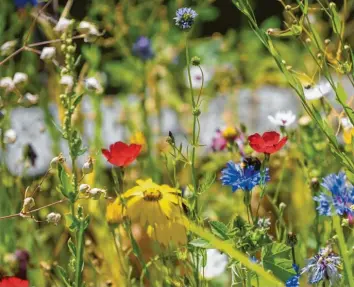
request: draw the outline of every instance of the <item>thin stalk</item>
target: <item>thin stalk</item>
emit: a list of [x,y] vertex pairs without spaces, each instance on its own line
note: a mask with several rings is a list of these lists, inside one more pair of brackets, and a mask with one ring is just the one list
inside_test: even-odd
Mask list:
[[84,219],[81,219],[79,229],[77,233],[76,255],[76,259],[75,278],[75,286],[77,287],[81,287],[82,285],[82,274],[83,264],[84,244],[84,240],[85,224]]
[[198,190],[198,185],[197,181],[195,164],[196,160],[196,155],[197,137],[196,139],[197,131],[197,121],[198,115],[196,112],[196,103],[194,97],[194,93],[193,89],[192,84],[190,69],[190,62],[188,46],[188,34],[186,34],[186,57],[188,76],[190,89],[192,106],[193,110],[193,122],[192,143],[191,168],[192,176],[192,181],[194,190],[195,204],[195,217],[197,217],[198,211],[198,198],[197,194]]
[[352,266],[350,262],[350,260],[348,256],[348,252],[344,237],[344,236],[340,221],[340,217],[338,215],[334,216],[333,221],[335,231],[338,238],[338,243],[341,255],[343,259],[344,265],[344,270],[346,274],[346,278],[350,287],[354,287],[354,279],[352,271]]

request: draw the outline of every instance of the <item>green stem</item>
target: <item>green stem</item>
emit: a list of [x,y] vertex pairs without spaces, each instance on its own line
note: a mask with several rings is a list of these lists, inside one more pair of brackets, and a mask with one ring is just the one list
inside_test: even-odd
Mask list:
[[83,264],[84,244],[84,240],[85,224],[83,219],[80,219],[80,223],[78,232],[77,233],[77,238],[76,255],[76,259],[75,278],[75,287],[81,287],[82,285],[82,271],[84,263]]
[[354,279],[352,271],[352,266],[349,259],[348,254],[347,247],[345,241],[343,232],[340,221],[340,217],[337,215],[333,217],[334,229],[335,229],[338,239],[338,243],[341,255],[343,259],[344,264],[344,268],[346,275],[347,280],[349,285],[346,286],[353,287],[354,287]]
[[197,218],[198,210],[198,198],[197,194],[198,190],[198,184],[196,174],[195,161],[196,163],[196,153],[197,139],[196,134],[197,136],[197,119],[199,115],[198,114],[196,110],[197,107],[195,102],[190,70],[190,62],[188,46],[188,34],[186,34],[186,58],[188,74],[189,83],[191,96],[191,99],[193,111],[193,123],[192,144],[191,166],[192,175],[192,179],[194,191],[195,207],[194,214],[195,218]]

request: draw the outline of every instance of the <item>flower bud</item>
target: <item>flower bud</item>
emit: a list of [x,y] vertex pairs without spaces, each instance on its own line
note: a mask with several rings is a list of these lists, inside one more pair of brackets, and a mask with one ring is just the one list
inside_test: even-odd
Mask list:
[[195,57],[192,57],[191,61],[192,65],[197,66],[199,66],[201,61],[202,60],[198,57],[194,56]]
[[295,234],[291,232],[289,232],[287,236],[286,243],[288,246],[293,247],[297,244],[298,241],[297,238],[296,234]]
[[101,196],[103,193],[106,197],[106,191],[102,189],[98,188],[94,188],[89,190],[85,193],[89,196],[89,198],[95,199],[93,200],[98,200]]
[[5,131],[4,136],[4,143],[8,144],[12,144],[16,142],[17,137],[16,132],[12,129],[8,129],[10,130]]
[[50,166],[51,168],[55,168],[59,165],[57,164],[63,164],[65,161],[65,156],[64,158],[61,152],[57,157],[54,157],[51,161]]
[[48,223],[54,223],[52,224],[56,225],[60,222],[61,218],[61,215],[58,213],[57,213],[52,212],[48,214],[46,218]]
[[34,95],[30,93],[26,93],[25,95],[21,97],[18,101],[18,105],[19,104],[25,107],[29,107],[38,103],[39,98],[38,95]]
[[28,197],[24,199],[23,206],[21,213],[27,213],[35,206],[35,202],[33,198],[32,197]]
[[286,5],[285,8],[286,11],[289,11],[293,8],[289,5]]
[[279,205],[280,212],[281,211],[283,211],[286,207],[287,205],[283,202],[282,201]]
[[324,43],[326,44],[324,45],[327,45],[332,41],[329,39],[325,39]]
[[93,172],[93,162],[91,157],[89,157],[89,158],[83,165],[82,170],[83,174],[89,174]]
[[350,50],[350,46],[348,45],[344,45],[344,49],[346,50]]
[[79,192],[82,193],[86,193],[91,189],[90,185],[86,184],[81,184],[79,188]]
[[54,47],[44,47],[41,52],[40,59],[43,60],[47,61],[52,60],[55,56],[56,52],[56,48]]
[[20,72],[16,72],[13,78],[13,82],[15,85],[24,84],[28,81],[28,75],[24,73]]

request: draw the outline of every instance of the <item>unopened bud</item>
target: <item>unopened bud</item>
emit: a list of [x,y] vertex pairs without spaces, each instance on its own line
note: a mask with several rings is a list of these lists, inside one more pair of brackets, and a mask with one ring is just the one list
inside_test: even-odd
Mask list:
[[310,38],[306,38],[305,42],[306,40],[306,43],[310,44],[308,43],[311,43],[311,39]]
[[348,45],[344,45],[344,49],[346,50],[350,50],[350,46]]
[[58,213],[56,213],[52,212],[53,213],[49,213],[47,216],[47,218],[46,218],[48,223],[54,223],[52,224],[56,225],[60,222],[61,218],[61,215]]
[[82,193],[86,193],[91,189],[90,185],[86,184],[81,184],[79,188],[79,192]]
[[4,143],[8,144],[12,144],[16,142],[17,137],[16,132],[12,129],[7,130],[4,134]]
[[327,45],[332,41],[329,39],[325,39],[324,43],[326,44],[324,45]]
[[28,197],[24,199],[23,206],[21,213],[27,213],[35,206],[35,202],[33,198],[32,197]]
[[101,196],[103,193],[106,197],[106,191],[102,189],[98,188],[93,188],[86,192],[86,193],[89,197],[90,198],[95,199],[93,200],[98,200]]
[[64,158],[61,152],[57,157],[54,157],[51,161],[50,166],[51,168],[55,168],[59,165],[57,164],[61,164],[65,162],[65,156]]
[[192,57],[191,61],[192,65],[197,66],[199,66],[201,61],[199,57],[193,56],[195,57]]
[[293,8],[289,5],[286,5],[285,8],[286,11],[289,11]]
[[282,201],[279,205],[280,212],[281,211],[283,211],[286,207],[287,205],[283,202]]
[[93,162],[91,157],[89,157],[87,161],[83,164],[82,170],[83,174],[89,174],[93,172]]
[[293,247],[297,244],[297,238],[296,234],[295,234],[291,232],[289,232],[287,236],[286,243],[288,246]]

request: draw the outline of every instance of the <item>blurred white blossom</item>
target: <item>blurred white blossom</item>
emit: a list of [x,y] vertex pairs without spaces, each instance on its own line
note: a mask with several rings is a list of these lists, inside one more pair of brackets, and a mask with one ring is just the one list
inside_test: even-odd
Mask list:
[[328,94],[332,91],[332,88],[329,82],[321,82],[313,86],[305,87],[304,88],[304,94],[306,99],[309,100],[315,100],[327,95]]
[[18,101],[18,103],[26,107],[29,107],[38,103],[39,98],[38,95],[34,95],[30,93],[26,93],[25,95],[21,97]]
[[66,86],[70,88],[73,86],[74,82],[73,77],[69,75],[65,75],[61,77],[60,84]]
[[16,85],[20,84],[25,83],[28,81],[28,75],[24,73],[20,72],[16,72],[13,78],[13,83]]
[[215,249],[207,249],[206,252],[207,260],[206,265],[204,268],[204,273],[201,269],[201,274],[203,275],[204,274],[204,278],[209,279],[211,279],[219,276],[224,273],[227,267],[228,263],[228,259],[227,255],[223,254],[219,250]]
[[55,27],[54,26],[54,31],[59,32],[65,32],[68,28],[72,22],[73,21],[66,18],[60,18]]
[[100,92],[102,92],[103,89],[100,83],[96,78],[92,77],[85,79],[85,85],[86,89],[93,91]]
[[14,50],[16,46],[17,42],[17,40],[6,41],[2,46],[1,44],[0,51],[1,56],[7,56],[11,54]]
[[4,143],[11,144],[15,143],[17,138],[16,132],[12,129],[8,129],[10,130],[5,131],[4,136]]
[[47,222],[50,223],[54,223],[52,224],[56,225],[60,222],[61,218],[61,215],[58,213],[57,213],[52,212],[48,214],[46,220],[47,218]]
[[43,60],[52,60],[55,56],[56,52],[56,48],[54,47],[44,47],[41,52],[40,59]]
[[86,34],[86,36],[84,39],[85,42],[90,42],[96,39],[100,34],[98,29],[94,24],[87,21],[81,21],[78,27],[77,28],[78,31],[83,34]]
[[[202,85],[202,74],[199,67],[197,66],[190,66],[190,70],[192,86],[195,89],[200,89]],[[210,68],[202,67],[201,67],[203,71],[204,77],[204,88],[211,79],[213,75],[213,73],[211,69]],[[189,80],[188,73],[188,69],[185,69],[184,74],[185,74],[185,78],[186,86],[189,87]]]
[[275,125],[279,126],[283,126],[285,127],[290,125],[295,122],[296,117],[293,113],[293,112],[289,110],[290,111],[284,112],[282,112],[280,111],[275,114],[275,116],[269,115],[268,117],[269,121]]
[[8,91],[13,91],[15,89],[15,85],[11,77],[5,77],[1,79],[0,80],[0,87]]

